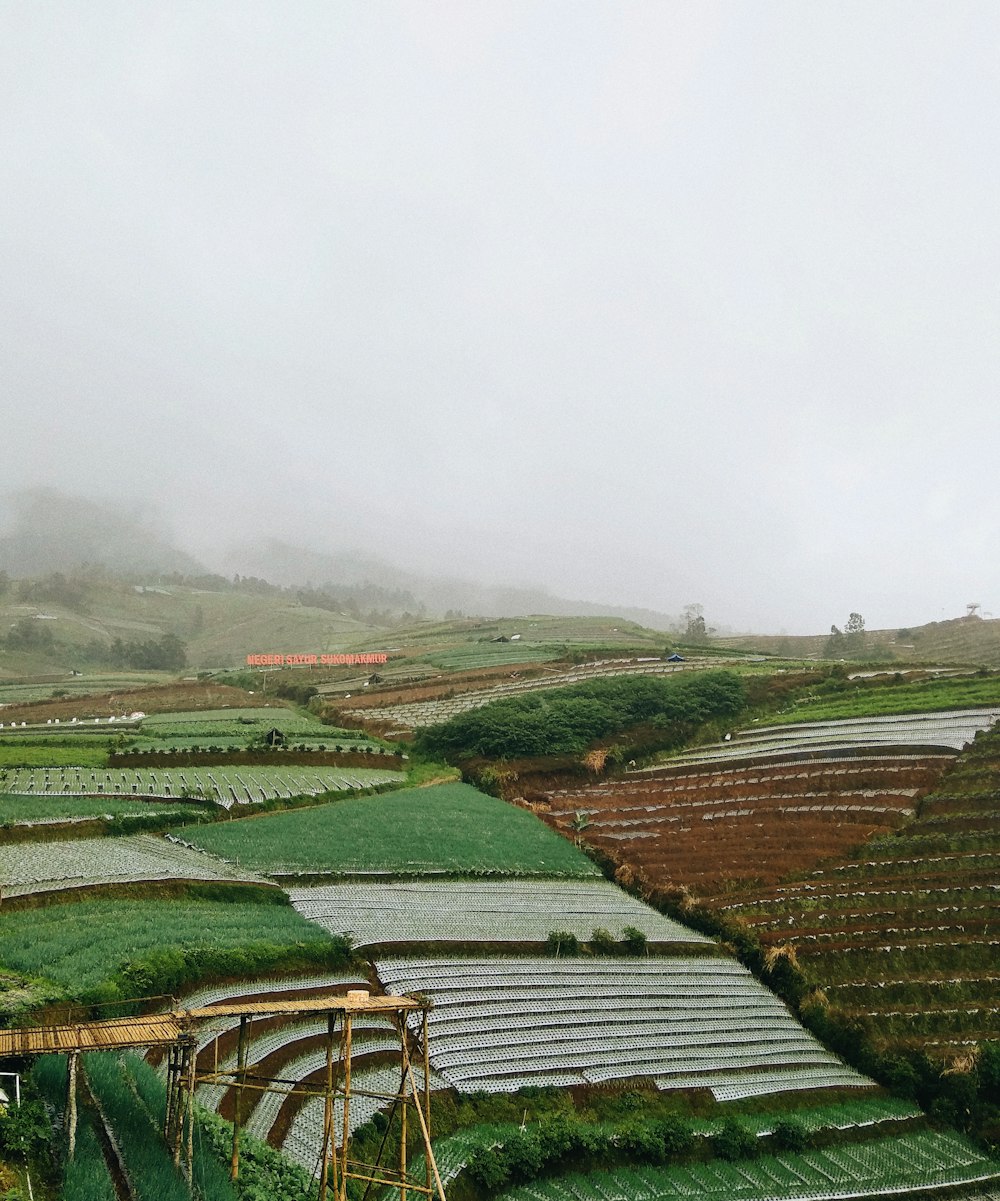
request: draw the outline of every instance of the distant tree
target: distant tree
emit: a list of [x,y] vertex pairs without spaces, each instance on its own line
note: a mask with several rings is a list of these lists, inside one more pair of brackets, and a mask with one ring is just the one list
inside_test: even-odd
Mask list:
[[834,623],[830,629],[830,635],[824,647],[824,658],[837,659],[843,657],[844,647],[844,636],[842,631]]
[[7,648],[11,650],[45,650],[52,647],[54,640],[53,632],[46,624],[33,617],[25,616],[13,624],[5,640]]
[[794,1119],[787,1118],[779,1120],[775,1125],[771,1137],[771,1143],[774,1149],[785,1152],[798,1153],[804,1150],[808,1143],[808,1132],[802,1124]]
[[861,614],[852,611],[842,632],[836,625],[831,625],[830,636],[825,645],[824,654],[826,658],[856,657],[862,654],[866,649],[865,630],[865,620]]
[[566,931],[552,930],[548,935],[546,942],[547,953],[557,957],[567,955],[574,956],[579,954],[579,940],[574,933]]
[[683,614],[685,624],[684,636],[687,641],[697,643],[707,641],[707,629],[702,605],[696,603],[685,606]]
[[629,955],[646,955],[648,941],[646,934],[634,926],[625,926],[622,932],[623,936],[622,942],[625,953]]
[[865,620],[860,613],[852,612],[849,616],[844,632],[846,651],[851,655],[857,655],[865,651]]

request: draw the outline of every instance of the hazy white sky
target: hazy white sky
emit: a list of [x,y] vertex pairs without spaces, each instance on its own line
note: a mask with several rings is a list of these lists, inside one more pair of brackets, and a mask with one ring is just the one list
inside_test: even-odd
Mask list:
[[400,561],[496,581],[541,583],[562,594],[676,611],[698,600],[712,625],[818,632],[859,609],[873,628],[958,616],[970,600],[1000,614],[1000,403],[1000,5],[959,0],[472,2],[0,0],[0,284],[3,481],[159,503],[191,550],[271,532],[313,547],[362,546]]

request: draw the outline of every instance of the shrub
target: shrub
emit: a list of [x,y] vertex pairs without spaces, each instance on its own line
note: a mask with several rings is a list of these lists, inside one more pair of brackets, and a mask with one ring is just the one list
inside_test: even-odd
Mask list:
[[731,1161],[757,1156],[759,1148],[758,1139],[754,1133],[735,1119],[730,1118],[723,1122],[721,1129],[711,1138],[713,1152],[720,1159]]
[[615,955],[618,951],[618,945],[613,935],[606,928],[598,927],[593,930],[589,944],[595,953],[605,955]]
[[695,1145],[695,1137],[689,1125],[681,1119],[676,1117],[667,1117],[656,1123],[659,1138],[663,1148],[664,1157],[667,1161],[678,1160],[690,1155]]
[[499,1191],[510,1180],[510,1171],[505,1157],[493,1148],[477,1148],[470,1157],[465,1168],[465,1175],[475,1186],[489,1192]]
[[627,954],[635,956],[646,955],[648,944],[647,936],[640,930],[633,926],[626,926],[623,930],[623,945]]
[[664,1157],[663,1143],[654,1124],[638,1121],[629,1123],[619,1131],[616,1142],[620,1150],[632,1159],[650,1163],[658,1163],[663,1161]]
[[551,930],[546,941],[546,952],[554,956],[567,955],[573,956],[579,954],[579,941],[576,935],[567,931]]
[[770,1143],[772,1148],[778,1151],[797,1153],[805,1149],[808,1142],[807,1130],[798,1122],[793,1119],[782,1119],[776,1123],[771,1136]]

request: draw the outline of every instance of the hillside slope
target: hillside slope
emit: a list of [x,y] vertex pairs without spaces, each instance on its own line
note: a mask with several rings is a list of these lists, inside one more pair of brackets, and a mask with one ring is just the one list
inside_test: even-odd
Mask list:
[[[865,632],[865,653],[857,658],[869,656],[880,661],[909,663],[913,662],[1000,667],[1000,619],[967,616],[906,629],[869,630]],[[713,639],[713,646],[795,658],[822,658],[827,651],[829,633],[800,636],[751,634]]]

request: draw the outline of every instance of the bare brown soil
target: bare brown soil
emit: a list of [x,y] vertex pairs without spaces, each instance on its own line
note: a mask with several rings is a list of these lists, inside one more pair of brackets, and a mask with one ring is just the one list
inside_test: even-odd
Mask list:
[[617,862],[639,872],[656,889],[684,889],[714,905],[771,888],[789,875],[809,870],[825,860],[846,855],[873,837],[894,830],[912,816],[917,796],[930,789],[941,774],[943,760],[938,758],[906,761],[850,759],[834,763],[798,763],[723,769],[690,769],[667,776],[636,776],[585,786],[566,787],[531,797],[535,808],[553,826],[570,836],[576,835]]
[[160,713],[227,708],[248,708],[281,706],[283,701],[212,682],[185,681],[176,683],[140,687],[74,697],[56,698],[19,705],[8,706],[3,709],[4,721],[22,721],[37,723],[57,718],[61,721],[74,718],[120,716],[128,712]]

